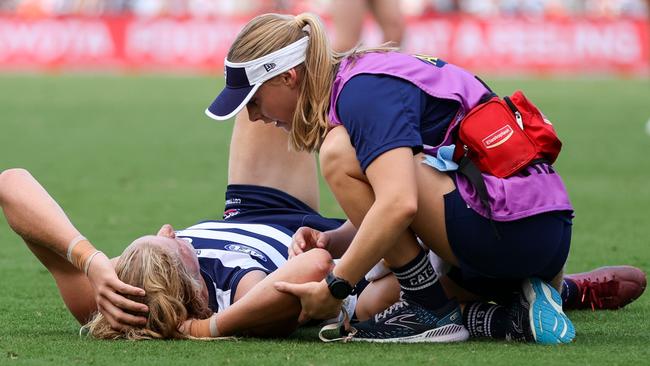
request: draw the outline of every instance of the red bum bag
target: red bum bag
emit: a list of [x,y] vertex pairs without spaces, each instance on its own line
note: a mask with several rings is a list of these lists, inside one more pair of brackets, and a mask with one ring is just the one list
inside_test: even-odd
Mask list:
[[509,177],[529,165],[541,160],[552,163],[556,160],[562,145],[552,125],[543,115],[536,106],[527,99],[521,91],[517,91],[510,97],[499,98],[494,97],[472,109],[460,123],[454,156],[454,160],[460,163],[464,156],[477,166],[480,171],[501,178]]

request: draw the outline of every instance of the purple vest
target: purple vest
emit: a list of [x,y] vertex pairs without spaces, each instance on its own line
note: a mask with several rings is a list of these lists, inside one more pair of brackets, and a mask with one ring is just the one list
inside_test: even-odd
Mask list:
[[[358,74],[381,74],[400,78],[409,81],[433,97],[454,100],[460,103],[460,109],[441,143],[434,147],[425,146],[425,153],[435,155],[439,147],[453,143],[452,134],[459,122],[480,100],[489,90],[473,75],[454,65],[448,64],[438,67],[406,54],[394,52],[366,53],[351,59],[344,59],[334,80],[331,94],[329,116],[332,126],[344,124],[339,118],[336,112],[336,103],[345,83]],[[483,174],[489,195],[489,199],[492,210],[492,219],[499,221],[511,221],[541,213],[558,210],[573,210],[561,177],[556,173],[550,174],[552,168],[546,165],[527,168],[528,176],[521,174],[505,179],[498,178],[487,174]],[[488,217],[488,211],[481,203],[476,191],[466,178],[456,173],[456,185],[460,194],[468,205],[484,217]]]

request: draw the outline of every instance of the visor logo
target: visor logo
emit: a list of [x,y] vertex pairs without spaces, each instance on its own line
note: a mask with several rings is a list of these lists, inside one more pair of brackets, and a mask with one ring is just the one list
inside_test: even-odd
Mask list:
[[266,72],[269,72],[275,68],[276,68],[276,64],[274,63],[268,63],[263,65],[264,69],[265,67]]

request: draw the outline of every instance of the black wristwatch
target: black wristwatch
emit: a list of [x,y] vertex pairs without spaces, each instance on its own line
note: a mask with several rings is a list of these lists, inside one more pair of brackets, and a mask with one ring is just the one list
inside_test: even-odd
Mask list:
[[339,278],[335,276],[330,272],[326,278],[326,282],[328,286],[330,292],[334,298],[342,300],[349,296],[351,294],[353,294],[354,287],[347,281],[343,279]]

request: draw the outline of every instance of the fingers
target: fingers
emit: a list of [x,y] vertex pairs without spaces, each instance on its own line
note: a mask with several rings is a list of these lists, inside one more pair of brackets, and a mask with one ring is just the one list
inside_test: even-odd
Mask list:
[[117,279],[117,283],[110,283],[111,287],[112,287],[118,292],[124,295],[127,295],[144,297],[146,293],[143,289],[129,285],[118,280]]
[[106,292],[103,297],[116,307],[123,310],[127,311],[140,313],[144,313],[148,312],[148,308],[145,304],[135,301],[126,298],[117,293],[111,292]]
[[173,227],[169,224],[164,224],[159,230],[157,233],[157,236],[162,236],[170,238],[175,238],[175,233]]
[[316,246],[319,248],[323,249],[327,249],[328,247],[329,241],[329,237],[323,233],[321,233],[316,242]]
[[299,315],[298,319],[298,323],[301,324],[303,324],[307,322],[311,319],[305,311],[303,309]]
[[108,301],[98,302],[98,307],[113,329],[120,331],[130,327],[137,327],[145,325],[147,321],[146,317],[133,315],[124,312]]
[[286,282],[275,282],[274,285],[275,289],[281,292],[289,294],[297,297],[301,297],[302,293],[303,295],[305,291],[304,289],[306,284],[294,284]]

